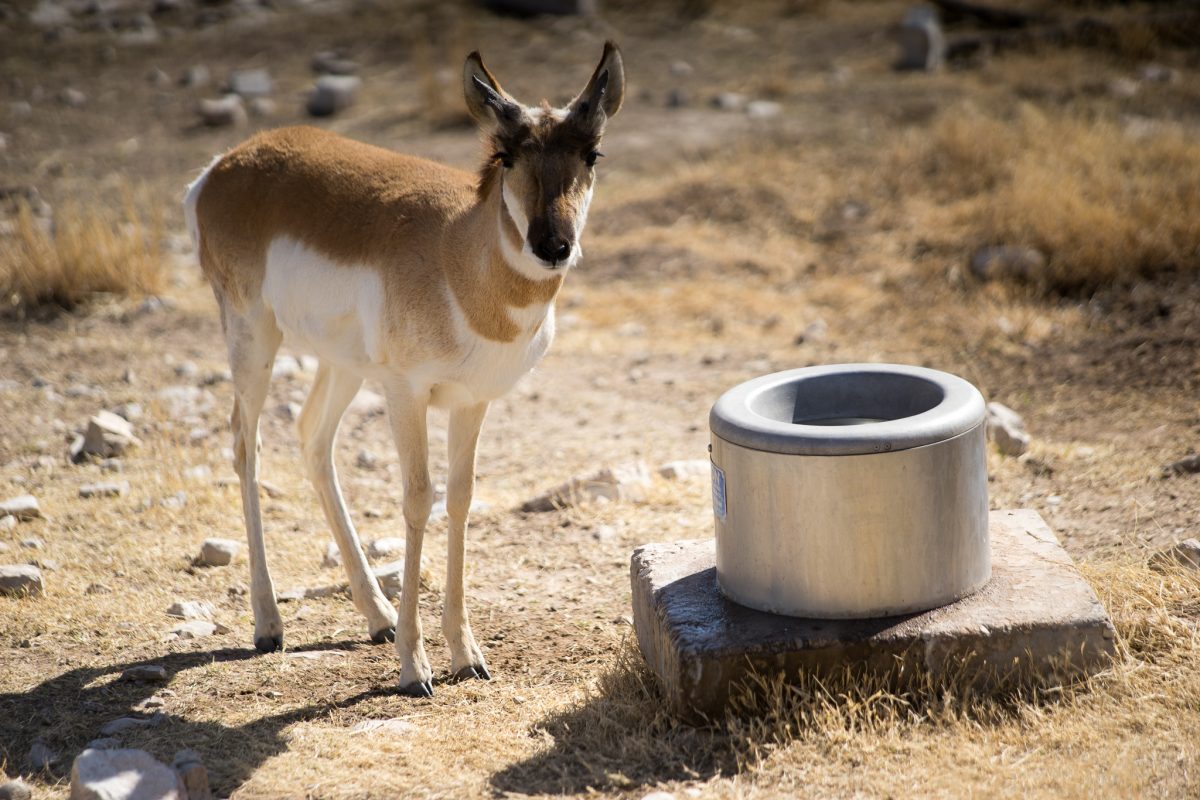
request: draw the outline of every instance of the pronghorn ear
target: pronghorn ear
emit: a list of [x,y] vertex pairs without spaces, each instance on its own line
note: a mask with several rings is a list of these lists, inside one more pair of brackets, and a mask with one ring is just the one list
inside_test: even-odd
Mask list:
[[464,92],[469,112],[479,124],[504,126],[518,122],[522,115],[522,107],[502,89],[497,81],[484,64],[479,52],[475,51],[468,56],[464,65],[463,80]]
[[622,105],[625,83],[622,57],[619,48],[611,41],[607,41],[605,45],[602,57],[587,86],[571,104],[570,117],[597,127],[602,126],[606,120],[616,115]]

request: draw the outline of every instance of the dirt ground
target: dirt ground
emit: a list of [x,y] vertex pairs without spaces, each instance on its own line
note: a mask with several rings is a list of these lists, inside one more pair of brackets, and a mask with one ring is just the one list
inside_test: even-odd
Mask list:
[[[647,499],[530,515],[513,509],[540,490],[596,466],[705,457],[708,409],[720,392],[753,375],[816,363],[889,360],[957,372],[1024,416],[1034,443],[1024,459],[989,455],[991,506],[1038,509],[1110,603],[1138,608],[1104,581],[1107,567],[1196,534],[1200,476],[1161,477],[1162,466],[1194,451],[1200,434],[1200,290],[1194,272],[1166,268],[1142,280],[1067,295],[969,278],[966,263],[981,242],[955,207],[904,163],[948,116],[980,112],[1006,120],[1025,109],[1128,125],[1134,119],[1200,132],[1200,56],[1193,50],[1041,46],[930,74],[895,72],[890,34],[906,3],[606,3],[600,17],[501,17],[468,5],[319,1],[295,6],[186,5],[156,14],[158,41],[135,42],[129,27],[46,37],[24,22],[25,4],[0,17],[0,184],[36,186],[46,201],[109,203],[126,187],[168,230],[165,303],[104,297],[75,312],[0,319],[0,498],[33,493],[48,517],[0,533],[0,563],[40,562],[49,588],[44,598],[0,599],[0,765],[45,797],[65,796],[71,760],[107,720],[161,701],[162,723],[121,737],[165,760],[186,746],[202,753],[218,797],[446,797],[568,794],[640,797],[659,788],[681,797],[870,796],[1196,796],[1200,791],[1200,690],[1196,682],[1200,608],[1145,573],[1134,585],[1168,604],[1180,639],[1157,660],[1131,644],[1121,691],[1100,684],[1063,706],[1025,706],[995,719],[913,719],[864,731],[799,724],[783,739],[753,729],[692,729],[666,720],[631,639],[629,553],[644,542],[711,536],[707,480],[655,481]],[[432,580],[421,606],[436,688],[430,701],[398,696],[395,652],[368,643],[364,624],[344,595],[283,603],[288,654],[255,653],[244,556],[225,569],[190,566],[203,538],[244,536],[226,423],[231,400],[215,303],[189,253],[178,204],[185,184],[215,155],[259,128],[300,123],[313,53],[336,48],[360,63],[364,86],[354,107],[318,124],[353,137],[472,169],[479,158],[477,136],[462,117],[457,77],[463,55],[477,46],[510,92],[524,100],[569,98],[585,81],[607,37],[623,46],[629,86],[625,108],[611,123],[582,261],[558,298],[559,335],[542,365],[490,411],[480,450],[478,487],[467,547],[468,602],[494,681],[451,684],[439,623],[445,520],[432,521],[424,550]],[[263,503],[270,562],[278,589],[342,581],[321,562],[329,534],[304,474],[286,405],[303,401],[311,373],[275,379],[263,423],[263,477],[279,490]],[[343,423],[337,464],[362,539],[402,535],[398,466],[383,416],[353,409]],[[194,107],[236,69],[269,67],[277,109],[239,129],[200,127]],[[69,463],[66,445],[93,412],[139,402],[139,446],[114,465]],[[193,641],[168,640],[173,600],[208,600],[229,632]],[[117,681],[122,669],[143,662],[167,667],[167,689]],[[778,104],[758,116],[709,102],[724,91]],[[129,480],[125,497],[80,499],[79,486],[101,480]],[[434,481],[445,480],[445,417],[433,417]],[[60,757],[47,770],[30,769],[26,753],[39,737]],[[181,86],[178,78],[196,63],[212,71],[210,86]],[[1177,70],[1171,82],[1138,78],[1148,60]],[[376,732],[349,732],[365,719],[402,719],[406,724]],[[62,102],[68,87],[84,93],[79,105]]]

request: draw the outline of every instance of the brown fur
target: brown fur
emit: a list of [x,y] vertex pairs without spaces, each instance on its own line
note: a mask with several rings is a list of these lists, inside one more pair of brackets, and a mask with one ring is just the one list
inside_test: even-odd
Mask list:
[[501,206],[497,185],[480,198],[473,175],[420,158],[402,155],[309,127],[291,127],[261,133],[230,151],[211,170],[197,202],[201,265],[213,284],[238,308],[260,293],[269,242],[280,236],[292,237],[339,264],[374,267],[382,274],[390,323],[419,317],[427,344],[443,350],[453,344],[452,323],[443,303],[445,286],[452,290],[473,330],[487,338],[508,343],[521,333],[506,309],[551,301],[562,284],[561,274],[535,282],[512,270],[498,255],[488,260],[484,276],[476,275],[482,256],[482,243],[491,241]]

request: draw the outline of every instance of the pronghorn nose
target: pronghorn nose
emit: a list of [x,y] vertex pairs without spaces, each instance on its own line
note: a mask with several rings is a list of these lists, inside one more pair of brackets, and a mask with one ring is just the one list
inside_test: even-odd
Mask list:
[[541,239],[534,249],[535,254],[541,259],[555,264],[561,261],[565,261],[571,252],[571,243],[565,239],[554,235],[549,235]]

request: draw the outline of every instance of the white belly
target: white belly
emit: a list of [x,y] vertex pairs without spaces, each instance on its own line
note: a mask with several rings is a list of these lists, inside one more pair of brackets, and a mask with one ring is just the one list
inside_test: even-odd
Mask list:
[[380,275],[372,268],[339,265],[295,240],[285,237],[273,241],[268,249],[262,295],[265,302],[273,309],[277,322],[290,344],[363,375],[369,374],[386,360],[383,342],[384,289]]

